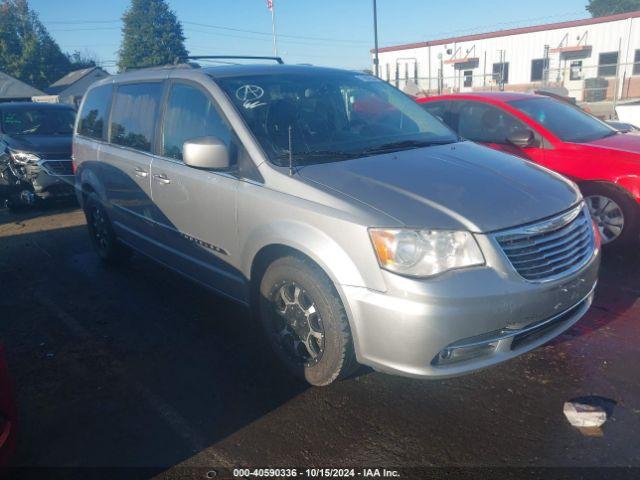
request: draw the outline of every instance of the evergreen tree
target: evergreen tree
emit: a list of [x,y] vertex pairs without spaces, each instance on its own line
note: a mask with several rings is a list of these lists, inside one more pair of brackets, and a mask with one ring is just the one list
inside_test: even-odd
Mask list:
[[185,39],[181,25],[174,12],[170,10],[165,0],[132,0],[130,7],[123,16],[123,39],[119,54],[118,68],[122,71],[128,68],[154,66],[172,63],[177,59],[182,61],[188,54],[184,44]]
[[588,4],[586,8],[593,17],[598,17],[640,10],[640,0],[589,0]]
[[58,45],[49,34],[35,12],[29,8],[27,0],[4,0],[0,5],[0,70],[42,90],[63,76],[73,68],[71,61],[60,49]]

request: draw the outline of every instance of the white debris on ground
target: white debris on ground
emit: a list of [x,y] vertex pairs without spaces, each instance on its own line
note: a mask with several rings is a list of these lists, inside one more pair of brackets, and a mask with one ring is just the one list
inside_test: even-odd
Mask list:
[[600,406],[593,405],[577,402],[568,401],[564,403],[564,414],[572,426],[580,428],[588,428],[599,427],[605,423],[607,419],[607,414],[604,408]]

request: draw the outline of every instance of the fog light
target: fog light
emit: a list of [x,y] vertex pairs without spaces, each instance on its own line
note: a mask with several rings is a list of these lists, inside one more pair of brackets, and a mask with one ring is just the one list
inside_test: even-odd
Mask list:
[[455,347],[448,347],[444,349],[436,356],[432,362],[435,365],[442,365],[455,363],[464,361],[483,356],[487,356],[494,352],[497,346],[497,342],[492,343]]
[[447,349],[444,350],[439,353],[439,358],[442,360],[447,360],[451,357],[452,353],[451,350]]

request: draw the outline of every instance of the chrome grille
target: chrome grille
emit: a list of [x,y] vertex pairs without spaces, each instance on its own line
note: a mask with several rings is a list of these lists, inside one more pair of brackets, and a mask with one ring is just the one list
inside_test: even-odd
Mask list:
[[571,210],[551,219],[535,224],[499,233],[494,236],[517,272],[524,278],[531,281],[544,281],[568,274],[578,269],[590,259],[593,253],[595,245],[591,219],[583,204]]

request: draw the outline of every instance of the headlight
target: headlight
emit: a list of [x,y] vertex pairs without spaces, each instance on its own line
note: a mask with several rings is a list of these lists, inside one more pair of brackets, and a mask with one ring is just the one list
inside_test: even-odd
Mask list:
[[465,231],[421,230],[399,229],[381,229],[376,228],[368,230],[381,267],[390,271],[405,275],[421,277],[432,276],[453,269],[482,265],[486,262],[482,253],[472,234]]
[[13,150],[10,150],[11,155],[15,162],[19,164],[25,164],[39,161],[40,157],[36,155],[31,153]]

